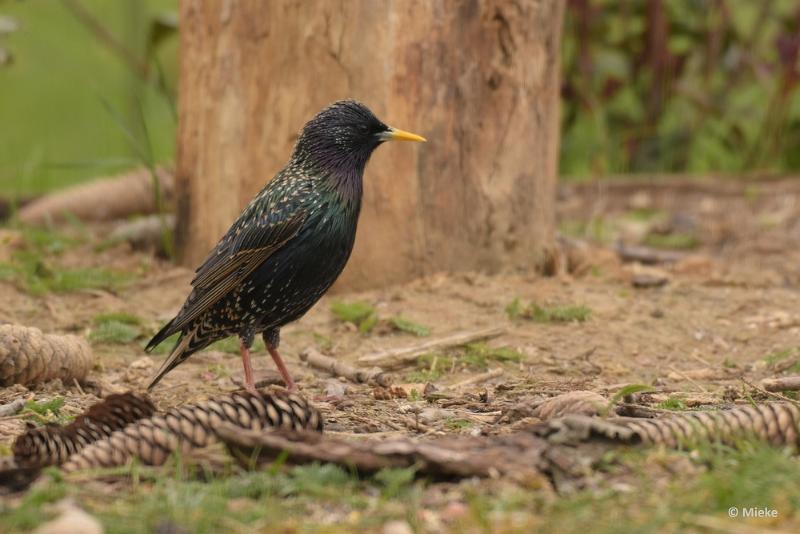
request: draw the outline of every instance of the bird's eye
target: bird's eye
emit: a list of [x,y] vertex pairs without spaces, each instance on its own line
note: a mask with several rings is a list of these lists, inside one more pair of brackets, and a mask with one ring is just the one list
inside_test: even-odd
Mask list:
[[369,133],[369,128],[367,125],[363,124],[360,125],[359,124],[357,128],[360,134],[365,134]]

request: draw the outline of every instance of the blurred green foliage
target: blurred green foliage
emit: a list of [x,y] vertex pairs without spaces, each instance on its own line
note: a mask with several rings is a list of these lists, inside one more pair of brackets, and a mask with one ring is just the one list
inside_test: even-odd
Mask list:
[[800,169],[800,59],[800,4],[795,0],[639,0],[624,2],[605,0],[568,0],[562,51],[564,73],[560,169],[563,175],[580,177],[632,172],[793,171]]
[[47,1],[0,2],[0,17],[15,24],[13,31],[2,34],[2,48],[12,58],[0,67],[0,193],[24,197],[76,182],[143,165],[131,139],[147,139],[157,161],[171,161],[174,151],[175,120],[171,102],[176,81],[178,40],[174,31],[177,0],[51,0]]
[[[790,171],[800,170],[800,4],[795,0],[636,0],[625,2],[606,0],[568,0],[563,46],[564,77],[560,168],[563,175],[581,177],[633,172]],[[176,85],[178,40],[175,34],[177,0],[63,0],[15,2],[0,1],[0,194],[23,197],[144,164],[141,145],[147,144],[155,162],[171,161],[174,153],[174,89]]]

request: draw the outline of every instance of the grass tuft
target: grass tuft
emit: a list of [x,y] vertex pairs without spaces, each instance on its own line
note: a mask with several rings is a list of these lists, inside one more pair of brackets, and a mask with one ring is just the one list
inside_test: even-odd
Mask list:
[[551,323],[584,322],[591,316],[591,310],[585,306],[564,306],[544,307],[538,304],[532,302],[527,305],[523,305],[520,299],[516,298],[505,308],[505,310],[510,319],[525,319],[540,323]]
[[669,234],[650,234],[644,239],[644,244],[654,248],[680,250],[690,250],[699,247],[699,240],[693,234],[679,233],[671,233]]
[[471,368],[477,368],[483,370],[487,369],[490,362],[512,362],[517,363],[523,361],[525,357],[523,354],[507,346],[499,347],[491,347],[484,343],[473,343],[467,345],[461,360]]
[[46,424],[53,423],[63,424],[72,420],[72,416],[61,413],[61,409],[65,403],[64,397],[55,397],[46,401],[35,401],[31,400],[27,401],[23,409],[23,417],[28,420],[35,421]]
[[331,310],[335,317],[343,322],[347,322],[356,325],[358,329],[362,334],[366,334],[370,332],[378,322],[378,318],[375,309],[371,304],[360,301],[349,302],[339,301],[334,301],[331,305]]
[[797,355],[800,351],[795,347],[787,348],[775,351],[768,354],[764,357],[765,364],[769,366],[773,366],[790,358]]
[[404,381],[412,383],[421,383],[434,382],[446,374],[458,370],[485,371],[489,366],[491,362],[504,363],[518,363],[525,360],[525,355],[514,349],[506,346],[498,347],[491,347],[484,343],[474,343],[466,346],[462,349],[449,354],[439,353],[424,354],[417,359],[417,369],[404,375]]
[[13,531],[30,532],[41,523],[50,518],[51,514],[45,511],[47,506],[60,500],[66,496],[67,492],[66,484],[58,478],[46,484],[38,484],[25,494],[20,504],[11,510],[4,508],[0,523],[3,527],[3,531],[9,532]]
[[671,397],[666,400],[658,404],[656,407],[660,409],[666,410],[677,411],[684,411],[688,409],[683,399],[676,397]]
[[456,432],[464,430],[471,427],[473,424],[473,422],[467,419],[459,418],[452,417],[445,420],[445,426],[448,430]]
[[132,314],[124,312],[113,312],[99,315],[94,318],[95,326],[89,335],[89,339],[92,343],[103,344],[111,344],[122,345],[130,343],[138,338],[142,335],[141,325],[142,323],[141,319]]
[[401,316],[394,316],[389,319],[389,322],[393,328],[399,331],[409,333],[419,337],[424,337],[429,336],[431,331],[428,327],[405,318]]
[[395,469],[385,468],[380,470],[373,476],[374,480],[381,484],[381,495],[383,499],[388,500],[400,498],[405,498],[412,489],[414,485],[416,470],[415,466],[407,468],[393,468]]

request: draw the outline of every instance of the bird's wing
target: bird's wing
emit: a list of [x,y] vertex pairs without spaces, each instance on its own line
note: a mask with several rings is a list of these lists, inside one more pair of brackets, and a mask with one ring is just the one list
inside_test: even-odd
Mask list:
[[297,198],[302,198],[303,192],[294,191],[292,196],[264,195],[255,199],[245,210],[226,235],[198,268],[192,281],[193,291],[183,308],[170,326],[172,333],[180,330],[199,316],[222,297],[234,289],[271,255],[298,234],[308,217],[309,211]]

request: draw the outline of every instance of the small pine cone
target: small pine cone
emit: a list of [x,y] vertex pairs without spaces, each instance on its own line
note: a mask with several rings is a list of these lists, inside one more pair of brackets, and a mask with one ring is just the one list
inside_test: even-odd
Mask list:
[[155,412],[155,407],[148,397],[128,392],[123,394],[114,394],[91,406],[88,410],[66,426],[48,425],[30,429],[17,437],[12,446],[15,461],[17,465],[25,467],[43,467],[62,464],[73,454],[78,452],[91,443],[104,438],[136,421],[152,416]]
[[298,431],[305,430],[322,432],[323,422],[320,413],[301,396],[279,392],[260,391],[258,395],[247,392],[239,392],[203,402],[184,406],[141,420],[87,446],[69,458],[61,468],[68,472],[84,469],[121,466],[134,457],[146,465],[162,465],[173,451],[187,452],[192,449],[205,447],[218,440],[216,430],[223,422],[252,430],[265,430],[271,428],[281,428]]
[[73,380],[84,381],[93,363],[92,349],[85,340],[77,336],[65,335],[44,334],[37,328],[18,325],[0,325],[0,386],[6,387],[15,384],[28,385],[58,379],[70,384]]

